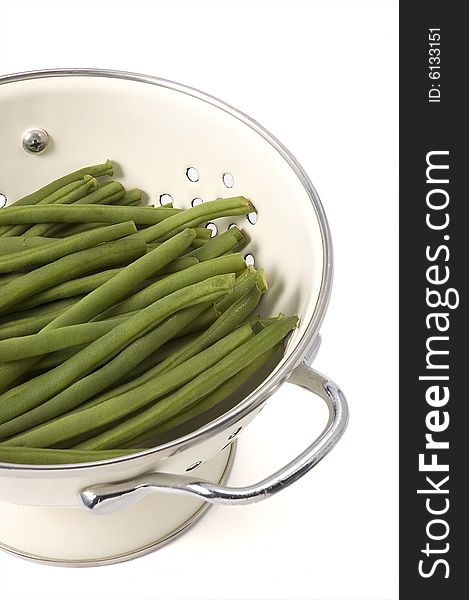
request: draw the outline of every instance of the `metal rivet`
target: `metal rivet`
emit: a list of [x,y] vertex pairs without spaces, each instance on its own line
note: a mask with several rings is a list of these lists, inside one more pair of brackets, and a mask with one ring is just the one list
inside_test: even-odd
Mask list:
[[232,174],[230,173],[224,173],[222,178],[224,183],[225,187],[230,188],[232,188],[234,185],[234,178]]
[[159,202],[161,206],[164,206],[173,202],[173,199],[171,195],[167,193],[163,193],[165,194],[161,194],[159,198]]
[[197,182],[199,179],[199,174],[198,170],[194,167],[188,167],[186,170],[186,175],[188,179],[192,182]]
[[6,206],[7,202],[7,197],[2,193],[0,193],[0,208],[2,208]]
[[203,199],[198,197],[195,197],[191,202],[192,207],[194,207],[203,203]]
[[211,232],[211,236],[212,238],[216,236],[218,232],[218,228],[216,224],[212,222],[208,222],[210,223],[207,223],[206,228],[210,230]]
[[248,266],[254,266],[255,262],[255,257],[251,254],[247,254],[245,257],[245,261]]
[[229,437],[228,440],[231,440],[237,436],[242,429],[242,427],[240,427],[232,433]]
[[33,153],[39,153],[43,152],[46,148],[49,142],[49,137],[48,133],[44,130],[40,129],[34,129],[26,132],[23,136],[22,144],[24,149],[28,152]]
[[196,468],[202,464],[202,460],[200,460],[189,466],[186,470],[186,472],[190,471]]
[[258,217],[257,212],[252,212],[247,215],[247,221],[253,225],[254,225],[257,223]]

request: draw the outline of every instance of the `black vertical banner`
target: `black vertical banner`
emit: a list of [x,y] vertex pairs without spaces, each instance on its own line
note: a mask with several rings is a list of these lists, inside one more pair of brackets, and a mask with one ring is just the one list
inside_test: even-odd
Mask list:
[[468,111],[469,33],[466,16],[466,2],[428,0],[424,2],[401,2],[400,7],[400,302],[400,516],[400,598],[453,599],[464,597],[469,569],[468,551],[469,413],[469,317],[467,310],[469,267],[469,193]]

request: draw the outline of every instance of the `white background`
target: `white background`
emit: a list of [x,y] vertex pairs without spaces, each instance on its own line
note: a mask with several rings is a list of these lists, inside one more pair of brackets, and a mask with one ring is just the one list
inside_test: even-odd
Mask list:
[[[331,303],[322,329],[323,345],[314,365],[340,383],[350,402],[351,420],[347,434],[331,455],[298,483],[267,502],[243,508],[215,507],[191,532],[152,555],[127,564],[88,570],[58,569],[30,564],[3,554],[0,558],[0,600],[141,600],[157,598],[186,599],[280,599],[389,600],[397,598],[397,159],[397,1],[298,1],[184,0],[40,1],[0,0],[0,74],[51,67],[103,67],[140,72],[179,81],[207,91],[250,114],[281,139],[303,164],[321,196],[332,229],[335,252],[335,282]],[[307,394],[290,386],[272,400],[241,438],[231,484],[247,484],[269,473],[307,445],[323,413]]]

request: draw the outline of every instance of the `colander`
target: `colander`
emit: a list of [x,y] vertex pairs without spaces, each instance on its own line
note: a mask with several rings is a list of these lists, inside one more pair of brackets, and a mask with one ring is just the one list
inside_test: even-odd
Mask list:
[[[30,72],[0,77],[0,207],[68,171],[111,157],[119,167],[116,174],[127,187],[140,187],[148,192],[151,204],[171,200],[180,208],[221,197],[244,195],[253,201],[259,213],[241,218],[222,219],[211,225],[214,235],[237,222],[250,236],[246,261],[264,266],[272,286],[261,305],[263,314],[290,313],[300,315],[300,326],[289,339],[283,358],[263,380],[231,409],[181,436],[130,457],[78,465],[36,466],[0,464],[0,547],[10,552],[49,564],[83,566],[119,562],[147,553],[173,538],[200,517],[209,504],[240,505],[264,499],[295,482],[319,462],[339,440],[347,426],[347,405],[341,390],[330,379],[306,366],[317,352],[320,340],[318,333],[329,299],[332,273],[331,240],[324,212],[314,187],[297,161],[278,140],[252,119],[212,96],[176,83],[152,77],[107,70],[75,69]],[[308,389],[326,402],[330,417],[321,435],[299,456],[265,480],[241,488],[227,487],[226,482],[239,434],[260,410],[270,395],[286,380]]]

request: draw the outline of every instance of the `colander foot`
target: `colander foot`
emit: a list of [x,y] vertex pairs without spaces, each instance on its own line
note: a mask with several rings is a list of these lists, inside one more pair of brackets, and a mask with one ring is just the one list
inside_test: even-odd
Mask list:
[[[99,566],[128,561],[150,553],[175,539],[199,521],[211,505],[205,502],[181,497],[176,505],[174,499],[165,494],[157,495],[153,494],[134,506],[114,514],[97,516],[78,508],[49,509],[42,507],[21,506],[0,502],[0,549],[23,559],[54,566],[77,567]],[[226,483],[230,474],[234,459],[237,441],[199,467],[202,475],[222,484]]]

